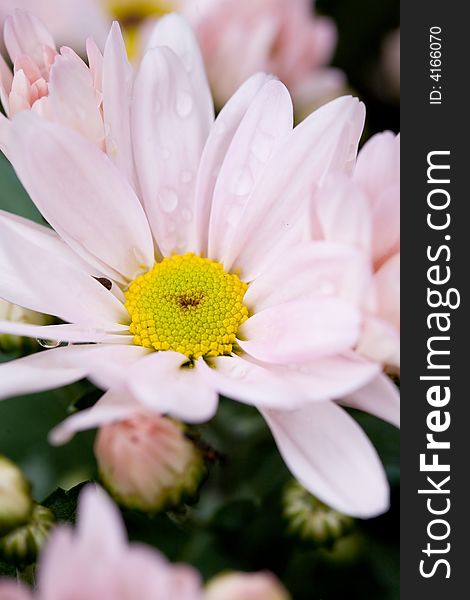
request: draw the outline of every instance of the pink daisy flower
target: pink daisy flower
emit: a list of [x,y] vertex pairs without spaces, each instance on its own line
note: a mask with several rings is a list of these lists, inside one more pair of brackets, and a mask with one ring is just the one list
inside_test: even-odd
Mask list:
[[[116,151],[132,156],[136,177],[134,187],[114,161],[93,142],[61,123],[51,122],[26,109],[9,121],[7,140],[8,155],[28,193],[55,231],[4,213],[0,217],[0,297],[24,307],[58,317],[67,324],[42,327],[8,322],[0,322],[0,332],[71,342],[71,346],[54,348],[0,366],[0,397],[54,388],[87,377],[107,392],[92,409],[73,416],[54,432],[54,441],[65,441],[74,431],[125,418],[134,413],[136,404],[187,422],[204,422],[216,413],[219,394],[256,406],[265,417],[288,467],[306,488],[340,511],[363,517],[379,514],[388,507],[388,484],[375,450],[352,418],[333,401],[363,387],[379,373],[381,365],[355,352],[363,333],[363,298],[372,278],[370,262],[361,251],[325,241],[301,243],[306,238],[310,197],[331,172],[351,173],[364,121],[364,107],[356,100],[345,96],[319,109],[293,130],[292,102],[283,83],[261,74],[250,78],[235,94],[213,123],[213,109],[199,49],[189,28],[178,17],[169,16],[156,26],[165,45],[150,49],[143,58],[129,97],[126,78],[109,98],[116,116],[114,137],[123,141]],[[366,409],[395,421],[398,413],[397,394],[387,394]],[[125,59],[118,53],[112,66],[119,73]],[[130,131],[132,148],[125,146]]]

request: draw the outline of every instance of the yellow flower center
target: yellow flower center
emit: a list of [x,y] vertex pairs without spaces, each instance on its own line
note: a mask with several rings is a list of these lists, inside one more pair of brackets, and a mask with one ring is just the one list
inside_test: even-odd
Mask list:
[[125,293],[126,299],[125,305],[131,317],[130,333],[134,335],[134,343],[155,350],[171,350],[179,352],[191,359],[196,359],[202,356],[216,356],[231,353],[239,326],[248,318],[248,310],[243,303],[243,298],[248,286],[240,280],[237,275],[226,273],[220,263],[188,253],[165,258],[154,266],[151,271],[134,279]]
[[121,24],[129,58],[135,58],[139,51],[140,47],[140,33],[139,28],[143,21],[152,17],[157,18],[175,10],[175,2],[172,0],[108,0],[108,7],[109,11]]

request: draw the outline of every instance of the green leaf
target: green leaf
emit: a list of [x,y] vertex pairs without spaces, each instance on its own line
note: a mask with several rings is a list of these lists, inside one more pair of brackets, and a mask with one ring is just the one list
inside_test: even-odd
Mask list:
[[0,209],[8,211],[40,223],[44,223],[43,219],[19,181],[12,167],[6,158],[0,152]]
[[80,493],[87,482],[83,482],[67,491],[61,488],[56,489],[53,493],[46,498],[42,505],[48,508],[53,512],[55,517],[58,522],[62,522],[75,523],[76,517],[78,498]]

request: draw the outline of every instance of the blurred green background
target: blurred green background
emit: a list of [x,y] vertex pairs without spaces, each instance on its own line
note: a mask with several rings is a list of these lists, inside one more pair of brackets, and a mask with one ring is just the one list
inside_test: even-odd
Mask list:
[[[331,548],[319,548],[294,538],[287,530],[287,524],[282,515],[281,495],[290,477],[277,451],[267,427],[254,409],[223,399],[219,413],[213,421],[200,429],[201,437],[220,453],[222,459],[213,465],[208,479],[202,488],[199,502],[181,513],[164,514],[151,519],[129,511],[125,515],[131,537],[154,544],[172,559],[192,563],[207,577],[225,569],[257,570],[270,569],[282,579],[296,600],[394,600],[399,599],[399,434],[394,428],[366,415],[354,414],[374,442],[386,467],[392,490],[392,507],[386,515],[367,521],[357,521],[352,533]],[[69,406],[91,390],[89,384],[81,382],[59,390],[12,399],[0,403],[0,452],[19,463],[33,483],[36,500],[42,500],[59,486],[67,488],[96,476],[93,452],[93,432],[81,433],[69,444],[60,448],[51,447],[46,440],[48,431],[67,415]],[[364,138],[384,129],[399,130],[399,107],[397,101],[385,93],[376,80],[382,43],[386,35],[399,26],[399,5],[397,0],[324,0],[316,2],[318,10],[336,20],[339,32],[339,42],[334,64],[345,71],[351,88],[367,105],[367,126]],[[40,221],[40,216],[21,187],[3,155],[0,159],[0,208]],[[20,355],[1,353],[0,361],[6,361]]]

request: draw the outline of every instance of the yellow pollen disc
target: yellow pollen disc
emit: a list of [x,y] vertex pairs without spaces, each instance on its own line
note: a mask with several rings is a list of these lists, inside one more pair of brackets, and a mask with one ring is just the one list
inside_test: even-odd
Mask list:
[[175,4],[174,0],[107,0],[109,12],[119,21],[123,29],[123,33],[129,58],[135,58],[140,48],[140,25],[147,19],[153,17],[160,17],[175,10]]
[[248,317],[248,311],[242,301],[248,286],[239,279],[237,275],[226,273],[220,263],[188,253],[165,258],[159,263],[155,264],[152,270],[136,278],[125,293],[126,299],[125,305],[131,317],[130,333],[134,335],[134,344],[161,351],[168,350],[177,351],[192,359],[196,359],[202,356],[216,356],[231,353],[238,328]]

